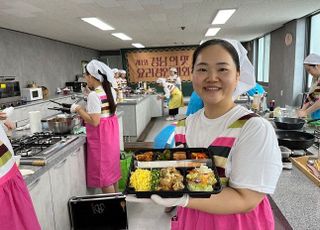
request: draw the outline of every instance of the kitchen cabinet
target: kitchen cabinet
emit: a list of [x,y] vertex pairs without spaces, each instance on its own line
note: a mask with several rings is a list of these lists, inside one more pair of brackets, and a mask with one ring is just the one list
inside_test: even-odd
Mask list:
[[70,162],[69,157],[67,157],[58,162],[54,167],[50,169],[49,173],[51,182],[52,198],[52,204],[54,213],[55,225],[55,230],[64,229],[70,229],[70,224],[67,205],[69,199],[71,195],[71,183],[70,185],[71,180],[74,180],[78,178],[71,178],[70,173],[69,175],[70,169]]
[[50,179],[49,172],[45,172],[41,177],[37,178],[34,182],[29,185],[28,186],[29,191],[38,219],[39,222],[43,230],[53,230],[55,229],[54,220],[53,208],[52,204],[51,191]]
[[81,195],[85,195],[86,193],[86,182],[85,161],[85,147],[81,146],[74,152],[69,155],[68,159],[70,167],[70,175],[69,173],[71,180],[70,184],[71,186],[71,191],[70,195],[72,196]]
[[87,195],[85,168],[85,146],[81,145],[75,149],[70,149],[70,152],[62,157],[57,158],[57,163],[54,163],[52,167],[28,186],[41,227],[45,230],[53,230],[70,229],[70,225],[68,207],[68,200],[73,196]]

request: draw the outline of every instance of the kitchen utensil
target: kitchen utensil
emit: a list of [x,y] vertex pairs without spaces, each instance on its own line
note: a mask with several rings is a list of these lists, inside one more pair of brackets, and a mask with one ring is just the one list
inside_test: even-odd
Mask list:
[[314,166],[314,160],[312,159],[308,159],[307,163],[307,167],[312,171],[313,175],[320,179],[320,173]]
[[312,134],[304,132],[294,131],[286,131],[280,130],[282,131],[276,131],[276,133],[278,140],[279,145],[285,146],[286,147],[292,150],[305,149],[309,148],[314,142],[315,138],[316,137]]
[[50,99],[49,101],[64,107],[67,108],[71,108],[71,105],[73,104],[64,103],[60,103]]
[[305,120],[297,118],[281,117],[276,117],[274,120],[274,122],[276,126],[278,129],[291,130],[295,130],[300,129],[304,126],[305,122]]
[[49,118],[47,122],[48,124],[48,128],[49,130],[55,132],[53,133],[60,134],[69,133],[73,128],[76,124],[76,120],[77,118],[70,115],[66,115],[65,117],[57,116],[54,117],[50,119]]
[[56,107],[51,107],[53,108],[47,108],[50,110],[55,110],[60,111],[65,113],[69,113],[70,115],[71,112],[69,108],[63,108],[65,107],[60,108]]

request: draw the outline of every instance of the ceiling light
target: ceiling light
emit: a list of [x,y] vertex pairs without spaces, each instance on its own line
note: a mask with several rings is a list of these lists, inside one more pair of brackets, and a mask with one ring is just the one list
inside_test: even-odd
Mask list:
[[140,43],[132,43],[132,47],[133,46],[137,48],[145,48],[145,46]]
[[212,24],[225,24],[227,20],[231,17],[236,10],[237,9],[228,9],[226,10],[219,10],[217,14],[214,19],[213,18]]
[[122,40],[132,40],[132,38],[131,38],[125,34],[123,33],[112,33],[113,36],[117,37]]
[[100,19],[93,17],[89,17],[91,18],[80,18],[84,21],[100,29],[105,31],[108,30],[114,30],[114,28],[100,20]]
[[205,36],[205,37],[214,36],[216,35],[221,28],[209,28],[206,33]]

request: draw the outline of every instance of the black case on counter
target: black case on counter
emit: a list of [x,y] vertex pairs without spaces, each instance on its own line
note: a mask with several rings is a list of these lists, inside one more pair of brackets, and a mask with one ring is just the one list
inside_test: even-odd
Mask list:
[[71,229],[78,230],[123,230],[128,229],[127,213],[125,197],[122,193],[112,193],[108,194],[103,194],[80,196],[75,196],[70,198],[68,204],[71,227]]
[[[213,194],[220,193],[222,189],[222,185],[213,158],[213,153],[206,148],[169,148],[167,149],[141,149],[135,151],[131,161],[130,167],[130,171],[127,178],[126,188],[123,194],[134,194],[138,198],[150,198],[151,194],[156,194],[164,198],[175,198],[183,196],[185,193],[190,195],[190,197],[201,198],[209,198]],[[192,153],[204,153],[207,157],[210,162],[210,168],[212,169],[217,182],[213,187],[213,191],[192,191],[188,190],[186,180],[186,176],[187,172],[195,167],[185,167],[177,168],[180,172],[184,178],[183,183],[186,187],[184,189],[177,191],[135,191],[130,185],[130,180],[131,172],[137,169],[136,165],[137,161],[135,158],[136,155],[147,153],[145,152],[153,152],[152,160],[150,161],[174,160],[174,156],[175,152],[186,152],[186,160],[190,160],[195,158],[192,158]],[[163,155],[165,151],[169,151],[166,157],[167,159],[163,159],[164,155]],[[150,170],[153,168],[145,168]]]

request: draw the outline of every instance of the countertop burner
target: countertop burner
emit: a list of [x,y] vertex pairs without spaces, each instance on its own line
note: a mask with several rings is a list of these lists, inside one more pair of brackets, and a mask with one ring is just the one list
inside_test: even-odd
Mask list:
[[78,138],[78,136],[72,135],[58,135],[51,132],[42,132],[36,133],[30,136],[23,136],[17,139],[13,139],[11,142],[14,151],[16,155],[21,155],[21,164],[24,164],[24,162],[29,162],[30,159],[40,159],[45,160],[51,156],[54,153],[58,151],[70,143]]

